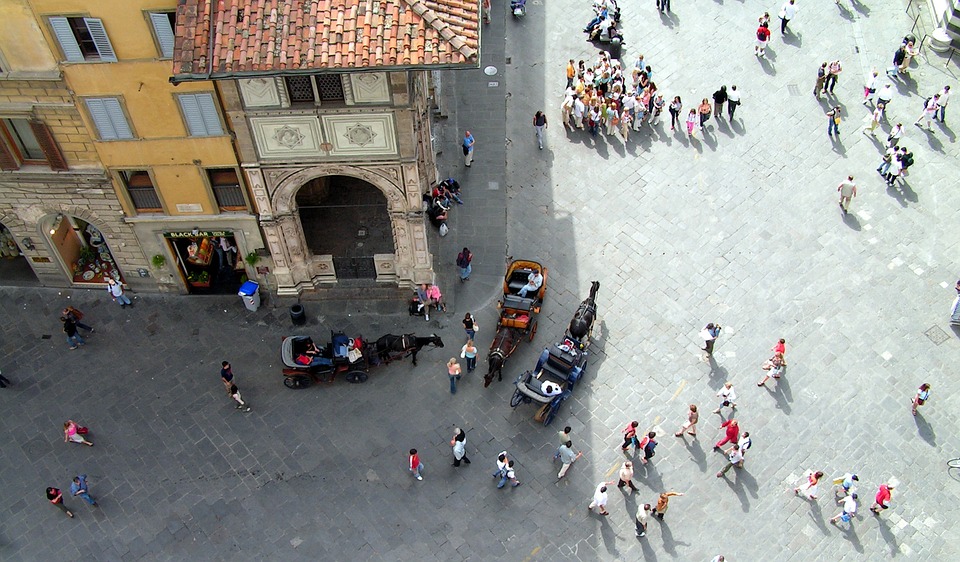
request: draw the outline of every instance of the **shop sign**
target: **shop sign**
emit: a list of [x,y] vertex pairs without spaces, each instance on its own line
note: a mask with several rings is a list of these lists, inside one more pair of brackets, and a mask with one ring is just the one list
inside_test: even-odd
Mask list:
[[184,232],[170,232],[164,233],[164,237],[173,239],[190,238],[219,237],[226,237],[233,236],[233,231],[186,231]]

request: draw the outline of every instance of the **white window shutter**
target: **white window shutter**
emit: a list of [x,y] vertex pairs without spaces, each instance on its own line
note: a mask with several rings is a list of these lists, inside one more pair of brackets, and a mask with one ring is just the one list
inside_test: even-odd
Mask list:
[[164,13],[154,13],[149,14],[160,49],[162,58],[172,58],[173,54],[175,39],[174,31],[171,27],[168,14]]
[[50,17],[49,22],[54,33],[68,62],[83,62],[85,59],[71,28],[67,18],[63,17]]
[[201,110],[206,129],[208,135],[213,136],[223,134],[218,112],[212,94],[197,94],[198,104]]
[[101,19],[97,18],[84,18],[84,21],[100,55],[100,60],[106,62],[117,62],[117,58],[105,30]]
[[115,140],[132,139],[133,135],[119,102],[116,98],[89,98],[84,100],[97,129],[101,140]]

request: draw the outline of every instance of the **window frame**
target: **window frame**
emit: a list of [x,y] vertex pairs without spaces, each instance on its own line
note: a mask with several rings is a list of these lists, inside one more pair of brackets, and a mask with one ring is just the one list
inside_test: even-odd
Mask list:
[[[346,105],[346,89],[343,84],[344,77],[344,73],[324,73],[318,74],[283,76],[283,84],[286,91],[286,97],[289,101],[291,108],[312,106],[319,107],[328,104],[334,106]],[[301,101],[294,101],[287,79],[295,77],[301,77],[305,76],[309,78],[313,96],[313,102]],[[317,79],[320,75],[327,76],[336,76],[340,82],[340,87],[341,97],[337,99],[323,99]]]
[[[126,108],[124,97],[120,95],[99,95],[95,96],[83,96],[79,98],[83,103],[83,109],[92,126],[92,130],[96,132],[96,142],[126,142],[139,140],[139,137],[134,127],[133,122]],[[119,136],[116,138],[103,138],[102,132],[89,106],[89,100],[116,100],[123,115],[127,128],[131,134],[130,138],[123,138]],[[116,128],[111,122],[111,126]]]
[[[157,50],[159,60],[171,60],[173,57],[173,51],[175,48],[176,26],[176,10],[144,10],[143,14],[152,36]],[[171,37],[170,54],[168,55],[163,52],[163,44],[155,25],[153,15],[165,15],[171,27]],[[169,15],[173,15],[173,21],[169,22]]]
[[[95,18],[82,15],[52,15],[46,17],[48,26],[63,58],[62,62],[73,63],[95,63],[118,62],[118,57],[107,32],[102,18]],[[83,39],[84,44],[88,42],[93,43],[96,55],[86,53],[81,46],[81,38],[77,36],[78,31],[74,28],[78,24],[77,20],[83,20],[84,31],[90,36],[89,40]],[[63,40],[65,36],[61,32],[69,31],[72,45],[65,45]],[[91,29],[91,24],[95,27],[100,29]]]
[[[220,214],[227,213],[251,213],[250,201],[245,186],[242,172],[239,168],[230,166],[220,166],[202,168],[204,179],[209,189],[214,204]],[[217,196],[216,188],[212,176],[213,173],[227,171],[229,170],[235,173],[237,180],[237,185],[241,196],[244,202],[244,207],[234,206],[222,206]]]
[[[19,165],[48,165],[48,159],[30,125],[31,118],[28,116],[0,116],[0,133],[3,137],[0,141],[5,143],[19,163]],[[31,158],[26,155],[23,147],[16,137],[21,137],[20,133],[15,130],[11,130],[12,124],[7,123],[15,120],[23,121],[28,131],[37,145],[37,149],[41,154],[41,158]]]
[[[220,137],[228,135],[226,124],[222,116],[218,97],[214,91],[198,91],[194,92],[173,93],[174,99],[179,111],[186,135],[185,136],[191,138],[209,138]],[[209,133],[201,135],[196,135],[191,131],[190,124],[182,102],[182,98],[200,96],[205,95],[210,96],[213,110],[216,114],[216,118],[220,131],[214,134]],[[198,108],[200,111],[202,120],[203,111],[198,102]],[[204,119],[204,127],[206,130],[207,124]]]
[[[157,188],[157,184],[152,168],[143,168],[125,167],[123,168],[112,168],[110,172],[115,181],[121,188],[121,195],[131,211],[133,216],[148,215],[168,215],[167,206],[160,192]],[[154,193],[160,205],[159,210],[152,208],[138,209],[130,192],[129,180],[126,175],[128,173],[145,172],[149,178]]]

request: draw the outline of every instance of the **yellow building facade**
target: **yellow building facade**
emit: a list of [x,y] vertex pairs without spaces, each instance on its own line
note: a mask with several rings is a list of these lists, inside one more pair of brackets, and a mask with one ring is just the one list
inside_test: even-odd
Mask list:
[[[48,205],[33,226],[43,244],[33,247],[55,254],[61,222],[81,231],[77,241],[84,256],[79,267],[72,254],[55,256],[43,278],[50,285],[59,266],[61,277],[74,284],[102,282],[104,275],[112,275],[137,288],[176,292],[235,292],[241,281],[257,274],[239,258],[263,247],[258,224],[238,164],[228,126],[212,83],[197,82],[175,86],[170,83],[177,3],[173,0],[26,0],[0,3],[4,16],[14,11],[19,21],[35,31],[31,53],[24,54],[3,44],[0,48],[11,67],[34,67],[59,76],[66,95],[62,109],[71,111],[75,122],[60,118],[50,124],[60,148],[72,167],[96,170],[102,180],[100,189],[113,200],[81,212],[82,200],[69,207]],[[24,43],[22,28],[5,17],[0,25],[16,25],[17,33],[2,33],[4,42]],[[9,96],[9,106],[28,92],[39,93],[36,88],[18,88],[18,96]],[[93,225],[94,241],[84,225]],[[0,96],[0,116],[6,99]],[[20,58],[11,63],[11,52]]]

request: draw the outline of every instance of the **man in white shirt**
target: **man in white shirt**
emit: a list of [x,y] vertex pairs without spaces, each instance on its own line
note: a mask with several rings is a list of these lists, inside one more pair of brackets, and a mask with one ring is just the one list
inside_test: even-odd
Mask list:
[[573,108],[573,113],[576,127],[582,129],[583,127],[584,113],[586,109],[584,104],[582,100],[577,96],[574,101]]
[[779,16],[781,20],[781,34],[786,34],[788,24],[795,16],[797,12],[797,8],[795,4],[795,0],[790,0],[782,6]]
[[[939,94],[939,121],[944,124],[945,114],[945,109],[949,100],[950,92],[950,86],[948,85],[943,88]],[[935,115],[934,120],[938,119]]]
[[519,290],[519,297],[526,298],[529,291],[538,292],[543,282],[543,278],[538,268],[528,275],[528,283]]
[[853,176],[848,176],[848,178],[840,183],[837,189],[840,195],[839,205],[844,215],[848,214],[848,209],[852,198],[856,196],[857,191],[855,182],[853,180]]
[[733,467],[742,468],[744,458],[739,445],[736,444],[726,451],[728,460],[728,462],[721,470],[716,473],[716,477],[719,478],[723,477],[728,470]]
[[858,496],[855,492],[842,499],[838,500],[838,504],[842,504],[842,511],[834,517],[830,519],[830,524],[836,524],[839,519],[846,523],[851,523],[857,511],[857,502]]
[[601,482],[597,487],[592,501],[588,506],[588,510],[592,511],[596,507],[601,515],[606,516],[610,514],[605,507],[608,501],[607,490],[607,485],[614,483],[612,482]]
[[727,92],[727,108],[729,121],[732,121],[734,116],[734,112],[741,102],[741,94],[736,85],[733,85],[730,91]]

